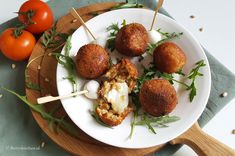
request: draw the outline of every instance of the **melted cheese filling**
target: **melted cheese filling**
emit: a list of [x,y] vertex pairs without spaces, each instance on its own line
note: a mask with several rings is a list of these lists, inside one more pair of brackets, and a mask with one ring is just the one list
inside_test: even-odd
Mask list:
[[109,92],[107,92],[104,96],[107,100],[110,104],[111,102],[112,108],[116,113],[121,114],[125,109],[128,105],[129,101],[128,92],[128,87],[126,83],[125,82],[123,83],[114,83],[111,88]]

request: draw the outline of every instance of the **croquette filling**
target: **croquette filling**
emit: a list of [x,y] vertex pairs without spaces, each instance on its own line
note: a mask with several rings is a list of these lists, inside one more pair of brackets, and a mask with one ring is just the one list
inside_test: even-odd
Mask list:
[[123,113],[125,109],[128,105],[129,101],[128,96],[128,91],[129,89],[127,83],[123,82],[122,83],[118,82],[113,82],[115,83],[105,83],[104,85],[105,89],[105,93],[104,96],[109,103],[110,103],[112,108],[115,113],[119,114]]

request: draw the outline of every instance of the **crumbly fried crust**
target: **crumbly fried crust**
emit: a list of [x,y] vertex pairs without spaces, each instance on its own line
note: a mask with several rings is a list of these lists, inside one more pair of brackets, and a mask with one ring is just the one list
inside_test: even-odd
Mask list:
[[164,42],[155,49],[153,55],[156,68],[162,72],[171,73],[169,74],[174,73],[178,71],[183,68],[183,67],[186,63],[186,56],[182,49],[174,43],[172,42]]
[[109,66],[109,56],[105,49],[100,46],[96,44],[88,44],[83,46],[79,49],[79,50],[76,57],[76,69],[78,74],[83,77],[87,79],[94,79],[99,77],[105,73],[108,70]]
[[122,53],[123,55],[130,56],[138,56],[142,55],[145,51],[147,47],[148,40],[148,36],[147,31],[143,25],[136,23],[132,23],[125,26],[124,26],[119,30],[115,40],[115,48],[116,48],[118,52]]
[[173,111],[173,110],[178,102],[176,91],[172,85],[170,84],[168,80],[162,79],[151,79],[153,80],[146,81],[143,85],[140,91],[139,97],[142,108],[148,113],[154,116],[159,116],[168,114]]
[[128,107],[120,114],[116,113],[112,108],[111,103],[109,103],[105,97],[104,97],[107,92],[109,92],[112,87],[113,84],[119,82],[119,83],[126,82],[128,86],[129,90],[129,94],[134,89],[136,82],[138,74],[137,70],[134,64],[133,64],[127,59],[122,59],[120,63],[117,64],[110,68],[108,72],[104,75],[109,79],[102,84],[98,93],[99,95],[98,103],[98,107],[96,108],[96,112],[102,121],[107,124],[111,126],[116,126],[120,124],[131,111],[133,111],[133,105],[129,103]]
[[135,88],[137,77],[138,79],[138,72],[135,66],[130,60],[126,59],[122,59],[121,62],[113,66],[109,69],[105,75],[105,77],[106,77],[110,80],[114,79],[115,80],[118,82],[126,82],[129,88],[129,93]]

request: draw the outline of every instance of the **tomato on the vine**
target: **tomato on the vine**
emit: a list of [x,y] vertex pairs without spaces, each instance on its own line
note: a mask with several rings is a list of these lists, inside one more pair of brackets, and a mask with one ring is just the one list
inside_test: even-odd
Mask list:
[[19,20],[27,25],[26,30],[30,31],[31,33],[38,34],[42,33],[50,28],[53,24],[53,15],[52,11],[48,5],[44,2],[40,0],[29,0],[22,4],[22,5],[19,10],[18,15]]
[[0,49],[5,56],[15,61],[19,61],[27,59],[30,56],[33,49],[36,43],[36,40],[34,36],[29,32],[24,30],[19,30],[18,32],[14,31],[17,29],[15,28],[8,28],[1,34],[0,39]]

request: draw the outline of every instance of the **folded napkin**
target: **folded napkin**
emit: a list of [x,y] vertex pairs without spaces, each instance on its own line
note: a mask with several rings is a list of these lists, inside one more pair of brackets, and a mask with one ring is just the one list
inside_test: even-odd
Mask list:
[[[0,92],[3,96],[0,100],[0,155],[25,156],[35,155],[33,156],[50,155],[64,156],[71,155],[58,146],[47,137],[34,120],[28,107],[16,98],[1,90]],[[235,96],[235,76],[205,50],[211,67],[212,85],[210,97],[206,108],[198,121],[202,127],[221,109]],[[24,70],[27,62],[16,63],[7,59],[0,53],[0,85],[14,90],[23,95],[25,94],[24,87]],[[112,0],[81,0],[83,1],[75,0],[52,0],[48,2],[54,13],[55,19],[66,14],[71,7],[77,8],[97,2],[106,2]],[[172,155],[180,146],[167,145],[162,149],[154,154],[160,156]],[[5,29],[14,25],[18,22],[15,18],[9,21],[0,25],[0,34]],[[152,9],[154,9],[156,5],[156,0],[140,0],[138,1]],[[221,99],[220,94],[225,91],[229,93],[227,97]],[[160,12],[168,16],[170,15],[162,8]],[[11,66],[12,62],[16,64],[16,68],[12,70]],[[123,2],[125,1],[114,0],[118,2]]]

